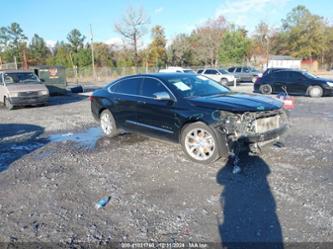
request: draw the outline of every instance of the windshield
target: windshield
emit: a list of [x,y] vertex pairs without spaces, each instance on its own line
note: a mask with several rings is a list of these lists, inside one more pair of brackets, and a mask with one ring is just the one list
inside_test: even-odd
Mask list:
[[13,73],[5,73],[4,76],[4,81],[6,84],[17,83],[40,82],[39,78],[33,73],[31,72],[17,72]]
[[224,69],[219,69],[218,71],[223,74],[229,74],[231,73],[226,70]]
[[176,89],[176,91],[184,97],[196,97],[213,95],[224,94],[230,92],[230,90],[216,82],[205,77],[200,75],[199,76],[195,75],[188,75],[180,76],[171,76],[165,79]]
[[302,74],[308,77],[313,78],[318,78],[316,75],[312,74],[309,72],[303,71]]

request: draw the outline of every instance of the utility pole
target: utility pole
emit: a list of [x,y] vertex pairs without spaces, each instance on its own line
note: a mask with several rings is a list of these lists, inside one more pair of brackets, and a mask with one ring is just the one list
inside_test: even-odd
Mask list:
[[93,79],[96,80],[96,73],[95,69],[94,54],[94,49],[93,40],[93,36],[92,25],[90,24],[91,40],[91,49],[92,65],[93,75]]
[[14,62],[15,68],[17,71],[18,68],[16,56],[14,56]]

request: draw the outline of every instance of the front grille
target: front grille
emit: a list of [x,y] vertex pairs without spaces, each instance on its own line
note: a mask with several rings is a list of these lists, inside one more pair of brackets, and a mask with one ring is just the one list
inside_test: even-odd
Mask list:
[[32,91],[28,92],[21,92],[17,95],[20,97],[35,97],[39,95],[39,92],[37,91]]

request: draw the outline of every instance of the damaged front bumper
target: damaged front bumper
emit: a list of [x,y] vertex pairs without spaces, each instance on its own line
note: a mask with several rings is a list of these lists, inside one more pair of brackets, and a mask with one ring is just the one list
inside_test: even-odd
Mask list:
[[255,112],[235,113],[220,111],[219,122],[215,126],[216,129],[220,131],[222,135],[226,138],[228,146],[228,150],[231,151],[234,144],[255,144],[259,146],[262,146],[268,143],[278,140],[280,136],[284,134],[288,128],[288,117],[286,112],[281,109],[277,109],[279,110]]

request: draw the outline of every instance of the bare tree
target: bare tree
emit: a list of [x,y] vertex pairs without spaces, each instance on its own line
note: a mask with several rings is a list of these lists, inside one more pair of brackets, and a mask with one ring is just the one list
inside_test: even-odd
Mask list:
[[266,66],[268,65],[269,57],[271,49],[271,42],[272,38],[274,35],[274,30],[266,23],[262,21],[256,26],[255,33],[254,37],[257,44],[256,43],[257,48],[259,51],[258,52],[264,55],[265,59]]
[[128,41],[133,48],[134,52],[134,61],[136,68],[138,65],[138,43],[141,38],[147,33],[147,25],[148,25],[150,21],[148,16],[144,12],[143,8],[137,9],[135,9],[131,7],[129,7],[123,17],[121,21],[116,23],[114,26],[116,31],[123,36],[124,39]]
[[196,57],[206,65],[217,66],[218,60],[218,53],[221,42],[224,34],[228,27],[228,24],[223,16],[219,16],[214,19],[210,19],[200,26],[195,29],[192,34],[193,41],[192,42],[196,52]]

